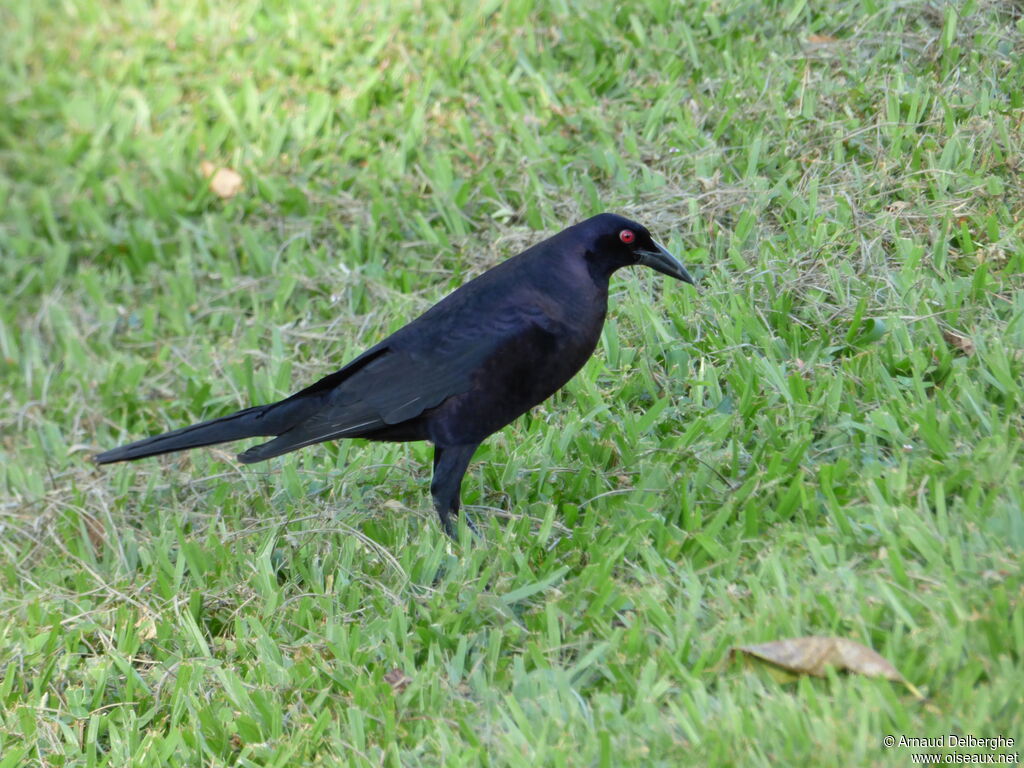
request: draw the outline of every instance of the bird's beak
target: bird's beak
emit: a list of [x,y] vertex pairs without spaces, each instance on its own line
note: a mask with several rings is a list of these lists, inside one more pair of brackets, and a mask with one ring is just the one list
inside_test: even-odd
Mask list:
[[649,267],[656,271],[695,286],[695,281],[678,259],[660,244],[653,240],[655,250],[638,250],[640,257],[639,263]]

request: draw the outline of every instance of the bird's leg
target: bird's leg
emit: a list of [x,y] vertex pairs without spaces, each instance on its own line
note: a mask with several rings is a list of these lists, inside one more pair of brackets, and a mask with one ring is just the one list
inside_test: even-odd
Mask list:
[[[453,446],[435,446],[431,491],[434,503],[443,529],[447,535],[453,539],[458,540],[456,521],[460,506],[460,492],[461,482],[472,456],[480,444]],[[476,530],[467,516],[467,524],[475,534]]]

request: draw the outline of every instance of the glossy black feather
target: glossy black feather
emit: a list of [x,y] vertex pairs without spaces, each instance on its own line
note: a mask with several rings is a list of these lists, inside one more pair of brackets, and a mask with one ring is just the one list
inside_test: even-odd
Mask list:
[[[465,284],[416,319],[336,372],[278,403],[258,407],[137,442],[95,456],[97,463],[110,463],[250,437],[271,436],[275,438],[238,455],[243,463],[259,462],[321,441],[351,437],[396,441],[429,439],[436,447],[433,494],[444,529],[453,535],[451,518],[458,510],[458,488],[472,453],[481,441],[554,393],[582,367],[597,345],[606,315],[609,276],[619,267],[640,263],[692,283],[684,268],[637,223],[613,214],[602,214],[565,230],[493,268]],[[635,232],[635,240],[623,242],[622,231]]]

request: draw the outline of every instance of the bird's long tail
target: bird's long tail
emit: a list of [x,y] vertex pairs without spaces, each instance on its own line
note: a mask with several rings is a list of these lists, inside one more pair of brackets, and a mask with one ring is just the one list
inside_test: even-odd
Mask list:
[[99,464],[113,463],[228,442],[249,437],[277,435],[289,428],[300,414],[294,412],[299,409],[284,407],[285,402],[248,408],[230,415],[182,428],[125,445],[93,456],[93,461]]

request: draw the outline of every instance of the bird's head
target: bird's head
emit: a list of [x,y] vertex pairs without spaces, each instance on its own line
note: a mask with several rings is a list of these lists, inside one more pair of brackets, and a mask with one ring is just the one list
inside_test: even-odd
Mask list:
[[678,259],[652,237],[648,230],[642,225],[617,214],[604,213],[582,222],[577,226],[585,231],[589,242],[588,255],[594,269],[607,275],[621,267],[640,264],[677,279],[694,285],[695,281]]

